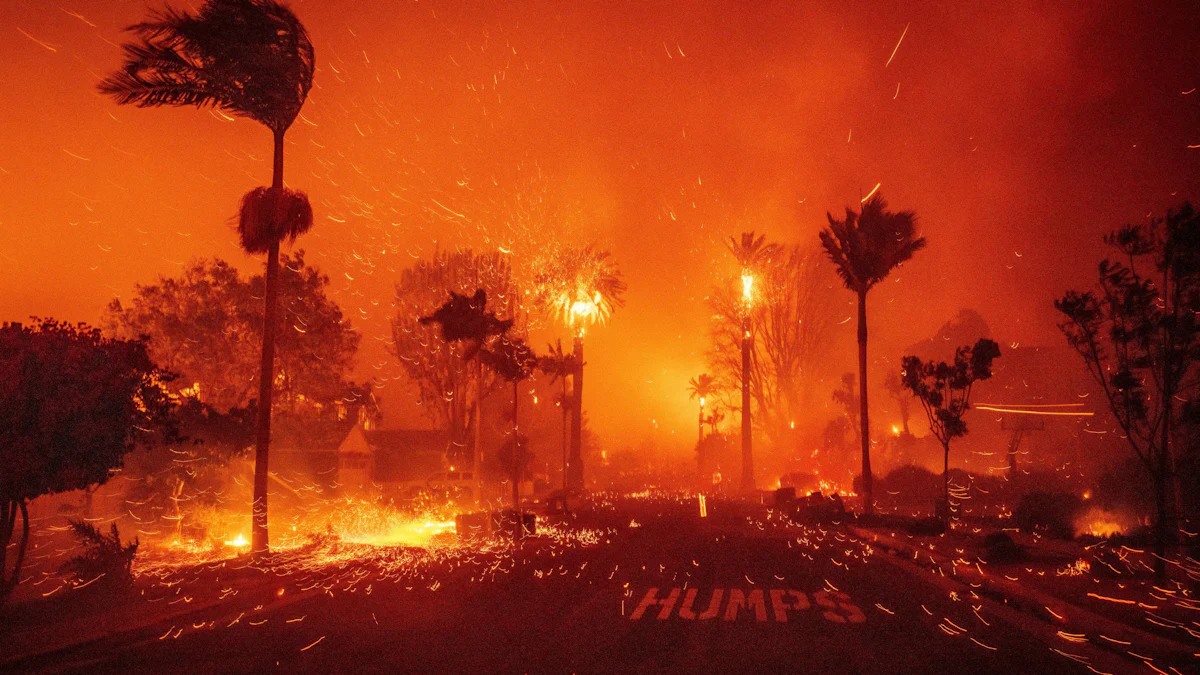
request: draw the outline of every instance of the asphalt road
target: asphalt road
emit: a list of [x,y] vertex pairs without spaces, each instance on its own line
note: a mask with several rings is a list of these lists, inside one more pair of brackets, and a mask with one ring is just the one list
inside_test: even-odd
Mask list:
[[[607,542],[581,549],[531,545],[515,561],[488,563],[420,583],[365,577],[348,583],[353,570],[326,585],[299,591],[293,579],[265,582],[213,607],[65,649],[53,649],[4,667],[20,672],[265,673],[960,673],[1093,673],[1070,656],[1088,657],[1068,640],[1055,648],[1004,621],[988,603],[938,586],[926,574],[885,559],[837,528],[781,526],[765,517],[765,511],[732,504],[709,504],[708,518],[699,518],[695,502],[641,499],[613,502],[579,520],[606,530]],[[267,585],[289,588],[281,600]],[[1147,672],[1131,663],[1124,672]],[[1098,672],[1113,672],[1093,660]]]

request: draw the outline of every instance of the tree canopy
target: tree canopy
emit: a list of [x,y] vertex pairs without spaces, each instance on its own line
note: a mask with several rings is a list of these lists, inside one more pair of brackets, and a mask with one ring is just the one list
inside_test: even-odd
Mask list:
[[101,82],[99,89],[122,104],[133,104],[140,107],[175,106],[214,106],[230,113],[255,120],[280,134],[293,124],[311,88],[315,64],[314,50],[306,30],[290,9],[272,0],[208,0],[196,14],[169,8],[151,13],[150,18],[128,28],[138,39],[123,46],[125,66]]
[[1098,291],[1069,291],[1054,304],[1065,317],[1060,326],[1070,345],[1080,354],[1105,397],[1126,442],[1153,479],[1156,505],[1155,530],[1155,571],[1162,577],[1166,572],[1164,558],[1173,506],[1180,465],[1195,467],[1195,451],[1179,453],[1177,439],[1194,433],[1199,417],[1194,400],[1199,380],[1196,367],[1200,357],[1200,215],[1188,202],[1142,224],[1122,226],[1104,239],[1116,254],[1098,264]]
[[[6,596],[18,579],[29,527],[26,502],[43,495],[84,488],[106,482],[114,469],[121,467],[123,457],[139,443],[174,436],[173,404],[165,386],[174,376],[153,364],[144,339],[126,340],[107,338],[96,328],[37,319],[29,326],[7,323],[0,327],[0,467],[0,598]],[[23,531],[11,575],[6,562],[18,510],[24,517]]]
[[40,319],[31,325],[6,324],[0,330],[0,467],[0,498],[29,500],[48,493],[79,489],[108,480],[110,470],[120,466],[122,457],[140,441],[149,442],[168,427],[172,405],[165,386],[174,376],[153,363],[145,341],[105,338],[97,328]]
[[[259,374],[259,348],[262,340],[264,279],[260,274],[246,279],[232,266],[220,259],[193,261],[178,277],[160,277],[156,283],[137,286],[131,301],[113,300],[105,316],[108,332],[127,339],[145,334],[152,358],[181,376],[171,385],[173,391],[193,394],[222,413],[246,405],[255,398]],[[360,392],[349,379],[360,337],[328,294],[329,278],[307,264],[303,250],[282,257],[276,348],[275,408],[294,413],[322,413],[338,406],[344,398],[354,399]]]
[[877,194],[863,203],[859,213],[847,208],[844,219],[840,220],[827,213],[829,227],[820,233],[820,241],[846,287],[857,293],[864,293],[887,277],[895,267],[905,262],[926,245],[926,238],[916,236],[916,214],[911,211],[890,212],[881,194]]
[[[473,345],[446,339],[438,323],[421,321],[422,317],[431,316],[443,306],[452,292],[471,299],[478,290],[484,291],[488,308],[496,315],[516,321],[513,335],[520,336],[525,332],[520,296],[514,283],[512,271],[506,256],[496,252],[478,254],[468,249],[451,252],[436,251],[431,258],[419,260],[401,273],[396,285],[396,314],[392,320],[393,352],[409,379],[418,389],[418,401],[427,417],[435,424],[449,430],[453,439],[460,441],[466,437],[471,424],[471,404],[474,399],[474,376],[468,362]],[[497,377],[485,371],[483,381],[484,398],[497,386]]]

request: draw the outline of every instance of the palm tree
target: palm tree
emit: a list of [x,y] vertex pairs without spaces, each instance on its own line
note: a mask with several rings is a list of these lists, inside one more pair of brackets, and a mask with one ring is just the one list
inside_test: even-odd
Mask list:
[[570,489],[582,490],[584,484],[582,453],[582,397],[584,360],[583,355],[583,339],[587,325],[605,323],[614,310],[624,306],[623,294],[627,287],[609,252],[589,245],[581,248],[564,247],[551,254],[535,275],[536,295],[538,302],[574,333],[573,356],[576,368],[573,374],[571,446],[568,479]]
[[555,381],[561,381],[562,390],[559,399],[559,404],[562,411],[562,417],[563,507],[564,511],[567,510],[568,445],[568,432],[569,420],[573,407],[570,403],[571,399],[567,389],[567,380],[578,368],[573,354],[565,351],[561,339],[552,344],[548,345],[546,354],[539,359],[538,367],[543,373],[551,376],[551,384]]
[[[448,300],[432,314],[418,320],[422,324],[439,323],[443,339],[449,342],[468,342],[463,354],[464,361],[475,360],[476,391],[473,417],[475,425],[472,467],[477,485],[482,484],[481,459],[481,430],[482,424],[481,409],[483,393],[483,353],[490,338],[507,334],[514,324],[513,320],[499,320],[493,312],[487,312],[487,292],[480,287],[472,296],[460,295],[452,291]],[[477,488],[476,497],[481,497]]]
[[741,489],[748,492],[755,489],[753,465],[751,395],[750,383],[752,350],[751,311],[753,300],[753,287],[756,278],[779,251],[778,244],[767,244],[765,235],[755,236],[754,231],[741,233],[740,239],[731,236],[727,245],[740,267],[743,292],[741,354],[742,358],[742,408],[741,412],[742,430],[742,466]]
[[704,419],[704,423],[710,426],[710,435],[718,433],[718,426],[725,420],[725,412],[718,407],[714,406],[712,412]]
[[705,421],[704,412],[705,400],[717,390],[715,379],[711,375],[704,373],[690,380],[688,386],[689,396],[691,400],[699,399],[700,404],[699,415],[699,434],[698,443],[703,441],[703,429]]
[[101,92],[121,103],[141,107],[180,106],[214,107],[259,122],[272,132],[274,143],[272,187],[255,189],[243,197],[238,219],[243,248],[250,254],[267,254],[263,342],[259,389],[254,488],[252,549],[255,554],[268,552],[267,487],[272,393],[274,382],[274,344],[278,287],[279,245],[285,238],[293,241],[313,225],[312,211],[306,194],[283,187],[283,137],[299,114],[312,85],[315,52],[305,28],[291,10],[274,0],[208,0],[196,14],[168,8],[151,14],[149,19],[128,28],[138,39],[123,46],[125,65],[98,84]]
[[926,245],[926,239],[916,235],[916,215],[913,211],[890,212],[881,195],[877,194],[862,204],[860,214],[847,207],[844,220],[838,220],[828,213],[829,227],[820,233],[820,241],[847,289],[856,293],[858,300],[859,414],[865,513],[873,513],[867,385],[867,327],[866,300],[868,291],[875,285],[887,278],[893,269],[907,261]]
[[495,346],[481,353],[481,358],[492,371],[513,385],[513,420],[512,434],[501,453],[502,464],[506,464],[511,474],[513,507],[516,517],[515,538],[519,539],[523,531],[523,524],[520,508],[519,486],[521,478],[529,461],[529,456],[526,447],[526,438],[520,434],[518,421],[519,391],[520,382],[530,377],[538,362],[538,358],[530,347],[521,339],[504,335],[497,340]]

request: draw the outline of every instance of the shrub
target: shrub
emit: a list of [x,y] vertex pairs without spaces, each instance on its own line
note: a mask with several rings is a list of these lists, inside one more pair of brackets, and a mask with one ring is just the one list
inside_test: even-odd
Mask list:
[[68,521],[73,534],[80,544],[85,547],[85,552],[70,559],[63,565],[62,570],[72,574],[82,584],[100,579],[99,584],[109,588],[126,588],[132,586],[133,580],[131,568],[139,543],[137,539],[127,545],[122,545],[117,525],[113,523],[109,534],[105,534],[93,525],[81,519]]
[[985,558],[988,562],[1006,562],[1020,559],[1024,553],[1021,548],[1006,532],[994,532],[984,537],[984,545],[986,549]]

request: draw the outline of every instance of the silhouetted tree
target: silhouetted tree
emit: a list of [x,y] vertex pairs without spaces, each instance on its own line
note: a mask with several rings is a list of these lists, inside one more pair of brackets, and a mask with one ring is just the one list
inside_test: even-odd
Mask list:
[[710,434],[714,434],[718,433],[718,426],[724,421],[726,414],[722,409],[713,405],[712,412],[704,418],[704,424],[707,424],[710,428]]
[[582,490],[584,486],[583,459],[582,453],[584,422],[582,403],[584,360],[582,351],[586,326],[606,322],[613,311],[624,306],[623,296],[627,286],[609,252],[589,245],[582,247],[562,247],[552,252],[537,269],[534,276],[534,293],[537,304],[553,316],[573,333],[573,347],[576,369],[572,376],[572,407],[571,450],[568,468],[568,482],[571,489]]
[[[194,261],[177,277],[161,277],[153,284],[136,286],[132,300],[111,302],[104,318],[107,333],[128,340],[143,334],[149,337],[149,350],[155,362],[181,376],[172,384],[172,392],[194,397],[220,412],[248,406],[257,396],[263,324],[264,275],[243,278],[236,269],[220,259]],[[327,417],[345,409],[345,400],[369,393],[349,380],[361,337],[328,294],[329,278],[306,262],[303,249],[290,256],[282,255],[275,345],[277,367],[273,398],[277,410],[299,418]]]
[[[475,365],[463,352],[472,344],[468,341],[446,341],[438,326],[420,322],[420,318],[432,314],[444,303],[449,294],[470,295],[480,288],[485,291],[491,307],[498,315],[518,319],[524,315],[507,256],[494,252],[478,254],[468,249],[451,252],[437,250],[430,258],[420,260],[402,271],[395,286],[396,313],[392,320],[392,351],[410,381],[418,388],[419,404],[432,423],[448,430],[453,448],[466,448],[472,430],[480,424],[474,403],[478,396],[484,401],[497,387],[499,381],[489,372],[478,373],[483,377],[476,379]],[[514,332],[519,336],[524,334],[524,322],[514,324]],[[481,396],[474,388],[482,382]]]
[[[176,432],[171,402],[163,384],[174,376],[153,365],[144,340],[117,340],[104,337],[98,329],[59,323],[52,320],[37,320],[30,326],[8,323],[0,327],[0,468],[0,594],[2,601],[18,583],[29,535],[27,502],[42,495],[80,489],[107,481],[126,453],[140,443],[173,438]],[[7,562],[18,513],[24,522],[11,572]]]
[[1169,505],[1175,489],[1176,468],[1172,442],[1187,407],[1176,402],[1190,400],[1200,383],[1194,371],[1200,354],[1200,216],[1187,201],[1179,208],[1139,225],[1125,225],[1104,239],[1119,255],[1099,262],[1099,291],[1070,291],[1054,304],[1067,318],[1060,326],[1071,346],[1079,352],[1102,390],[1126,440],[1153,480],[1156,510],[1154,528],[1156,575],[1166,577],[1166,553],[1172,516]]
[[207,0],[196,15],[170,8],[152,13],[148,20],[129,27],[138,39],[124,45],[125,66],[102,81],[98,89],[120,103],[142,107],[173,106],[212,106],[261,123],[272,132],[274,143],[272,187],[256,188],[242,198],[238,227],[243,247],[250,254],[267,254],[264,302],[265,325],[261,361],[254,489],[252,549],[257,555],[269,551],[267,520],[267,485],[274,374],[274,348],[279,246],[284,239],[294,240],[312,226],[313,216],[306,194],[283,186],[284,137],[302,108],[312,84],[315,54],[305,27],[287,7],[273,0]]
[[562,433],[563,509],[567,510],[567,498],[568,486],[567,482],[569,461],[568,456],[568,435],[569,419],[573,408],[567,386],[568,379],[578,368],[574,354],[565,352],[561,339],[547,347],[547,353],[539,359],[538,367],[543,373],[551,376],[551,385],[556,381],[561,382],[561,393],[558,399],[558,403],[562,414]]
[[877,194],[861,205],[861,213],[846,207],[844,220],[839,220],[827,213],[829,227],[820,233],[820,240],[844,285],[858,296],[858,335],[860,422],[862,451],[863,500],[865,513],[873,513],[873,500],[867,384],[867,322],[866,305],[867,293],[890,274],[893,269],[908,260],[926,245],[926,238],[916,236],[916,216],[912,211],[890,212],[881,195]]
[[967,425],[962,416],[970,409],[969,402],[974,382],[991,378],[993,361],[1000,356],[999,344],[987,338],[981,338],[971,347],[958,347],[953,362],[926,362],[915,356],[905,356],[902,360],[902,383],[920,402],[926,413],[931,431],[943,447],[944,455],[943,488],[943,517],[948,527],[951,515],[948,460],[951,440],[967,434]]
[[439,324],[442,339],[448,343],[466,343],[461,357],[466,361],[474,360],[476,381],[473,416],[476,422],[472,465],[477,482],[481,480],[482,473],[481,456],[481,410],[483,391],[483,377],[482,358],[488,342],[494,337],[504,335],[513,327],[513,319],[499,320],[494,312],[487,311],[487,292],[480,287],[470,296],[450,292],[448,300],[432,314],[418,319],[421,325]]
[[832,392],[831,399],[841,407],[848,423],[848,427],[856,444],[860,439],[860,419],[861,411],[854,373],[844,373],[841,378],[839,387]]
[[520,538],[523,527],[521,519],[519,485],[531,459],[527,446],[527,438],[520,433],[518,412],[520,395],[520,383],[532,376],[538,360],[532,349],[521,339],[502,334],[482,355],[483,363],[501,378],[512,384],[513,390],[512,432],[500,454],[501,463],[511,476],[513,505],[517,516],[516,538]]

